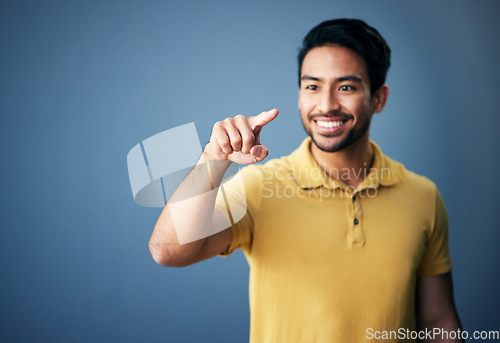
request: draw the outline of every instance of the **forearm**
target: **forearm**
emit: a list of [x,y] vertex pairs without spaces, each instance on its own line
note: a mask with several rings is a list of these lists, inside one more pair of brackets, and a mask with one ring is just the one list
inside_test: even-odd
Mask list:
[[223,120],[214,124],[210,141],[205,148],[200,160],[173,194],[161,214],[154,229],[150,242],[150,250],[155,260],[162,265],[173,266],[184,266],[215,255],[224,251],[232,241],[232,234],[229,229],[229,220],[220,213],[214,210],[217,191],[225,173],[232,161],[241,164],[250,164],[262,161],[268,154],[267,148],[260,144],[260,132],[263,126],[275,119],[279,112],[276,108],[252,117],[237,116]]
[[446,274],[430,276],[419,278],[417,285],[417,329],[420,331],[433,332],[432,339],[428,336],[421,342],[462,342],[460,333],[462,328],[454,301],[453,296],[453,285],[451,273],[444,273]]
[[167,203],[158,219],[149,243],[150,250],[153,257],[157,262],[163,265],[178,266],[189,264],[196,256],[205,243],[211,232],[216,232],[222,228],[214,227],[224,225],[221,221],[214,221],[214,212],[217,189],[221,182],[225,173],[231,162],[227,161],[212,161],[209,151],[204,151],[198,162],[179,186]]

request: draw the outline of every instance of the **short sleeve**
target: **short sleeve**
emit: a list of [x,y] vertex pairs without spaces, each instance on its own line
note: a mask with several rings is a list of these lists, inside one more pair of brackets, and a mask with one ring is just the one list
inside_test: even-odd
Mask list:
[[253,217],[260,207],[261,181],[259,170],[259,166],[247,166],[242,169],[223,183],[219,189],[216,200],[215,209],[224,215],[227,221],[231,223],[231,227],[233,238],[231,243],[227,250],[220,254],[222,256],[230,255],[235,249],[241,249],[248,252],[251,248],[254,222]]
[[449,250],[449,228],[447,212],[442,198],[438,190],[436,188],[434,220],[428,237],[425,251],[417,272],[418,277],[425,276],[436,275],[446,273],[452,269],[452,265]]

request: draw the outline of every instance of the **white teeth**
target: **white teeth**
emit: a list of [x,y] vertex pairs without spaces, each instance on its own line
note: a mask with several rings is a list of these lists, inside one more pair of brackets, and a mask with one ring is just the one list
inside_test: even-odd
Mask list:
[[322,127],[329,128],[338,127],[342,125],[342,121],[317,121],[317,124]]

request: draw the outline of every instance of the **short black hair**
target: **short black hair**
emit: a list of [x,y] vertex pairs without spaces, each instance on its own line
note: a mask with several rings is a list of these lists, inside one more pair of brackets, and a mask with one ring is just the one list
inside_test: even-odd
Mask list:
[[301,82],[301,73],[303,60],[309,51],[316,47],[329,46],[342,46],[350,49],[356,52],[362,56],[366,62],[367,72],[370,82],[370,88],[372,96],[379,87],[385,83],[387,72],[390,66],[390,61],[391,51],[386,41],[378,31],[362,20],[358,19],[340,18],[341,19],[328,20],[321,23],[309,31],[305,37],[302,46],[299,51],[298,57],[299,87]]

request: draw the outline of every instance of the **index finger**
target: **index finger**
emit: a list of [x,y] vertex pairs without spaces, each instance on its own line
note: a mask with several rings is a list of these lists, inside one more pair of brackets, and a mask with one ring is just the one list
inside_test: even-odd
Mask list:
[[249,118],[251,129],[253,130],[257,127],[261,127],[266,125],[277,117],[279,110],[277,109],[271,109],[273,110],[263,112],[256,116],[251,117]]

